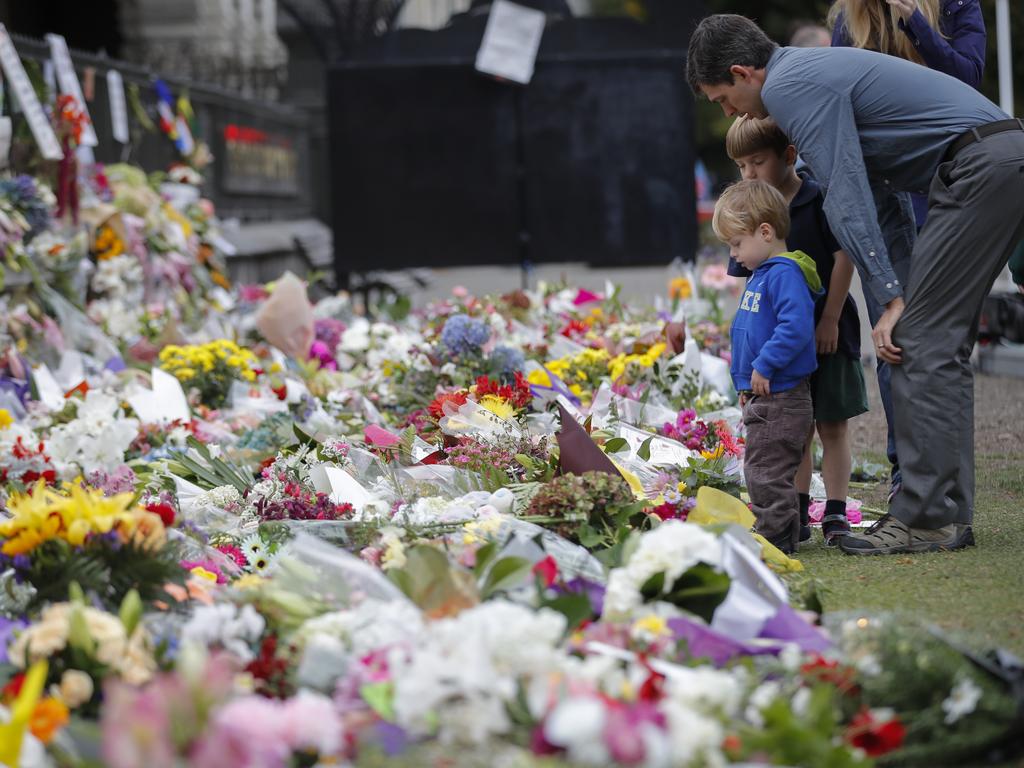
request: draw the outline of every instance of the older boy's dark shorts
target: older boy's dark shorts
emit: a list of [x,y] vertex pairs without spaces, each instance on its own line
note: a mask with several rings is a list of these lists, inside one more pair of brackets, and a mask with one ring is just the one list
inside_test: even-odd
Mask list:
[[868,411],[867,391],[861,362],[841,353],[818,356],[818,369],[810,376],[810,387],[816,421],[827,422],[845,421]]

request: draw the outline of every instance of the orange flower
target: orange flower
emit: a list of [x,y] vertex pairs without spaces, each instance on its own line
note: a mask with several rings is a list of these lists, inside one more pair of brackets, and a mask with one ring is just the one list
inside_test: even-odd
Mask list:
[[693,293],[693,287],[691,281],[685,277],[678,277],[671,280],[669,284],[669,295],[671,299],[677,299],[684,300],[690,298]]
[[33,711],[29,723],[29,730],[37,739],[45,744],[49,742],[59,730],[69,722],[69,710],[63,702],[53,698],[45,698],[38,703]]

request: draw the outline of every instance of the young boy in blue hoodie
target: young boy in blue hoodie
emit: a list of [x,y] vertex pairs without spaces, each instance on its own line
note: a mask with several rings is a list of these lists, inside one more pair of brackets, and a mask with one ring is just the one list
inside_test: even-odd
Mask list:
[[815,297],[822,292],[814,261],[802,251],[790,252],[785,242],[790,228],[789,206],[781,193],[765,181],[744,180],[728,188],[717,201],[712,224],[716,235],[730,247],[730,256],[751,273],[731,329],[732,354],[731,373],[740,398],[746,434],[744,474],[756,521],[755,530],[788,555],[796,551],[800,530],[799,499],[794,479],[803,457],[806,439],[814,419],[808,378],[817,368],[814,313]]
[[[812,177],[796,172],[797,149],[772,118],[758,119],[742,116],[733,123],[726,136],[726,151],[745,179],[760,179],[778,189],[789,204],[790,228],[786,241],[791,251],[801,250],[813,259],[824,288],[815,305],[815,334],[819,365],[809,381],[817,431],[822,447],[821,474],[827,498],[822,528],[826,545],[835,545],[851,530],[845,514],[851,468],[848,421],[868,410],[860,346],[861,327],[856,305],[849,291],[855,267],[834,237],[824,213],[824,194]],[[810,538],[809,515],[814,429],[812,429],[796,482],[800,496],[801,542]],[[750,272],[731,261],[728,274],[749,278]]]

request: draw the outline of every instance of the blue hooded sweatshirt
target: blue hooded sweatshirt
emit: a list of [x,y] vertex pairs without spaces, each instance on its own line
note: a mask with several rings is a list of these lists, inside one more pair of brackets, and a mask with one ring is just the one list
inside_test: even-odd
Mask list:
[[731,372],[736,391],[749,391],[754,369],[769,380],[772,393],[791,389],[817,368],[815,337],[814,307],[815,297],[822,292],[821,282],[812,259],[800,250],[768,259],[753,274],[748,281],[731,328],[732,357]]

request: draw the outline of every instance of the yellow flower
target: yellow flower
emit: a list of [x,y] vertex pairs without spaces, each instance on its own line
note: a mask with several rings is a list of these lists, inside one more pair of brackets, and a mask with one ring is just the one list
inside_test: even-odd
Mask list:
[[669,284],[669,295],[671,299],[679,299],[684,300],[690,298],[693,293],[693,287],[691,281],[685,277],[678,277],[671,280]]
[[669,634],[667,622],[665,619],[655,614],[649,614],[633,623],[632,630],[634,634],[653,639]]
[[256,574],[246,574],[236,579],[232,584],[232,586],[238,589],[255,589],[259,587],[263,584],[264,580],[262,577]]
[[480,399],[479,405],[500,418],[504,420],[511,420],[515,415],[515,408],[505,399],[493,394],[489,394]]
[[8,410],[4,408],[0,408],[0,430],[4,430],[8,428],[13,422],[13,418]]
[[240,375],[243,379],[248,382],[254,382],[256,378],[255,372],[248,370],[243,370]]
[[527,381],[532,385],[548,387],[552,386],[551,378],[543,368],[539,368],[529,372],[527,376]]
[[713,450],[702,450],[701,455],[704,459],[711,460],[715,460],[721,458],[724,454],[724,445],[720,444]]
[[195,369],[185,367],[187,368],[182,368],[174,372],[174,375],[181,381],[188,381],[195,377],[196,373]]
[[196,566],[190,570],[190,574],[198,578],[215,583],[217,582],[217,578],[216,574],[200,566]]

